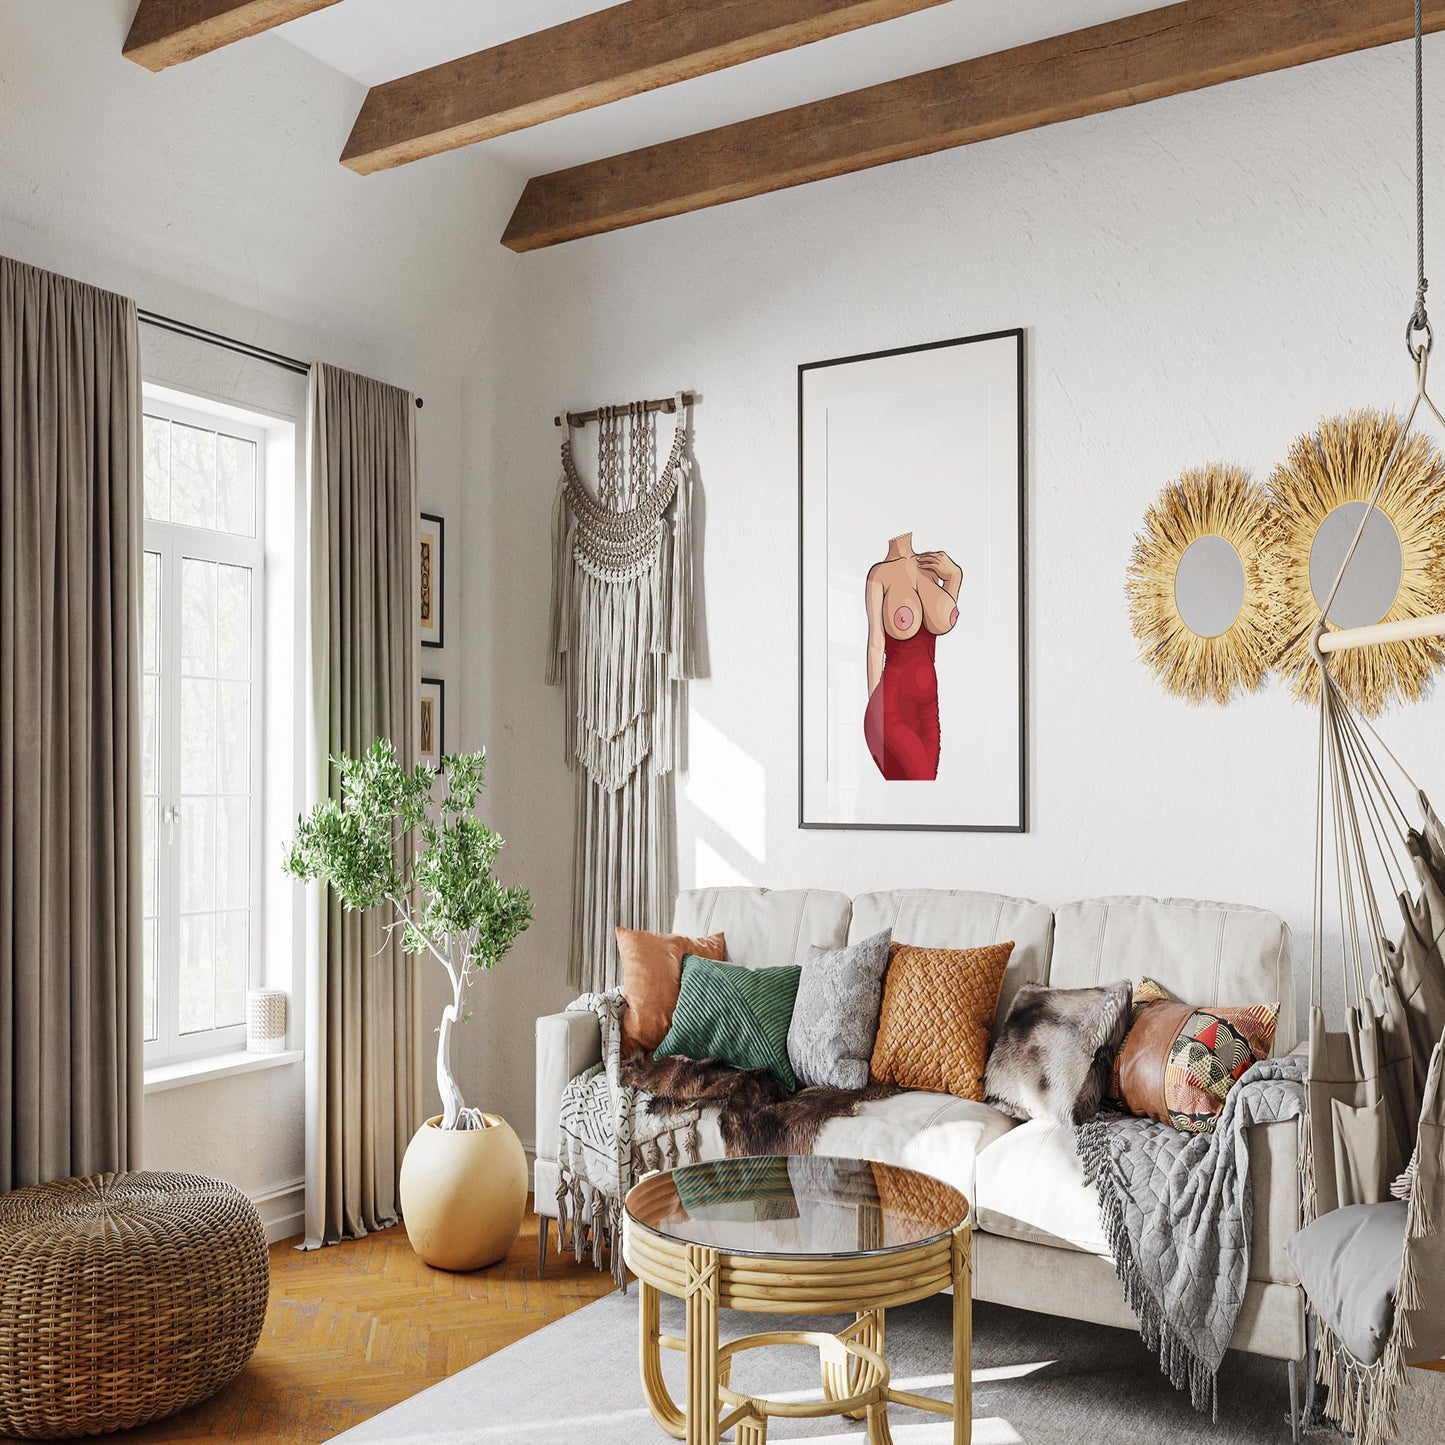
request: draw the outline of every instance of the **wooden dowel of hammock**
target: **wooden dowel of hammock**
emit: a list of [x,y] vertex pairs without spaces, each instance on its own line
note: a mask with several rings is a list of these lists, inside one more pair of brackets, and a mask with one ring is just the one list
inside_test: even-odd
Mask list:
[[[565,424],[575,428],[597,420],[611,410],[623,415],[627,413],[627,405],[611,408],[604,407],[554,416],[554,425],[560,428]],[[675,413],[676,409],[676,397],[663,398],[644,402],[644,411],[649,412]],[[691,393],[683,393],[683,404],[690,407],[695,404],[695,395]]]
[[1326,654],[1357,649],[1363,647],[1406,640],[1445,636],[1445,612],[1422,617],[1325,632],[1319,638],[1319,649]]

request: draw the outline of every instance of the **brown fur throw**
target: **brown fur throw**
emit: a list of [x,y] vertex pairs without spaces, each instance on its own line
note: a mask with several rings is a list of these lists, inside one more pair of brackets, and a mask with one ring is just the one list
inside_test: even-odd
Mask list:
[[638,1058],[622,1064],[621,1083],[649,1094],[648,1113],[664,1114],[717,1105],[721,1133],[727,1157],[810,1154],[821,1127],[832,1118],[852,1116],[860,1103],[899,1092],[890,1085],[870,1085],[855,1091],[815,1085],[792,1092],[767,1069],[739,1070],[718,1059],[694,1060],[678,1054],[654,1059]]

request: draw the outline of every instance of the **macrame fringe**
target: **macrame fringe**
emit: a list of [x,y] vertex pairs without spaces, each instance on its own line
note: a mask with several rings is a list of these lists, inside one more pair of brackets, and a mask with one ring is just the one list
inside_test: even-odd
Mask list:
[[1404,1250],[1395,1293],[1395,1312],[1390,1334],[1379,1359],[1370,1365],[1359,1361],[1311,1307],[1317,1326],[1318,1382],[1326,1388],[1325,1414],[1359,1445],[1389,1445],[1394,1438],[1399,1391],[1406,1381],[1406,1353],[1415,1343],[1409,1315],[1428,1306],[1412,1244],[1435,1235],[1437,1226],[1423,1188],[1413,1188],[1408,1206]]
[[[622,1247],[623,1199],[605,1196],[596,1186],[575,1176],[564,1165],[555,1194],[558,1211],[558,1254],[571,1250],[578,1264],[589,1259],[595,1269],[602,1271],[605,1258],[610,1261],[610,1272],[624,1294],[627,1288],[625,1261]],[[631,1153],[633,1172],[639,1174],[699,1161],[700,1133],[695,1115],[685,1123],[633,1145]]]
[[577,774],[572,942],[568,976],[573,987],[591,992],[606,988],[615,971],[614,925],[659,929],[671,904],[675,880],[675,819],[671,778],[679,760],[685,682],[696,674],[691,478],[687,408],[679,401],[673,447],[656,483],[623,511],[612,510],[590,494],[573,464],[570,434],[562,443],[563,472],[552,519],[553,588],[545,679],[565,688],[565,760]]

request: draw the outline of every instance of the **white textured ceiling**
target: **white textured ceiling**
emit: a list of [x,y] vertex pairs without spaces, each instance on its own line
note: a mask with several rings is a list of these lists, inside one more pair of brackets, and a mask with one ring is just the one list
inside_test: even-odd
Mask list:
[[[488,155],[522,174],[533,175],[654,143],[1154,8],[1159,0],[950,0],[930,9],[654,91],[482,143]],[[368,86],[608,7],[596,0],[357,0],[346,0],[286,26],[278,33],[329,66]]]

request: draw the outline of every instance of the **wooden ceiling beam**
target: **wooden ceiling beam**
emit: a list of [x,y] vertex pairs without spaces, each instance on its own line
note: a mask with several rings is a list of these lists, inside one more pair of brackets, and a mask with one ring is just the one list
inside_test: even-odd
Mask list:
[[[504,246],[523,252],[785,188],[1406,39],[1413,34],[1413,0],[1188,0],[1149,12],[530,179],[503,235]],[[1424,24],[1430,32],[1445,28],[1445,0],[1423,0]]]
[[943,3],[939,0],[631,0],[371,88],[342,155],[343,164],[362,174],[389,168]]
[[149,70],[157,72],[340,2],[336,0],[141,0],[123,47],[124,55]]

